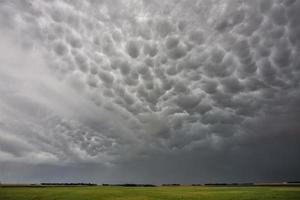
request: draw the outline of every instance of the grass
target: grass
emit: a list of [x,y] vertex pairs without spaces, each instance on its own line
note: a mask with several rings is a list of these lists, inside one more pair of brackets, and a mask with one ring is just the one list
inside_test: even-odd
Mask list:
[[300,200],[300,187],[283,187],[279,186],[257,187],[211,187],[197,186],[153,187],[130,187],[102,186],[86,187],[82,186],[70,187],[56,187],[53,186],[49,187],[4,187],[0,188],[0,199],[3,200]]

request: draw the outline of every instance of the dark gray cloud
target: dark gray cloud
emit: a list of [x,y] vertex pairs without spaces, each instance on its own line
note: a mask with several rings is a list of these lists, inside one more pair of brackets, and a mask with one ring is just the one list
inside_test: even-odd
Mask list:
[[299,1],[264,0],[246,1],[233,0],[135,1],[95,1],[65,0],[37,1],[5,0],[0,3],[0,181],[60,181],[115,182],[149,182],[154,183],[171,182],[276,181],[296,180],[300,178],[299,146],[300,64],[299,54],[300,48]]

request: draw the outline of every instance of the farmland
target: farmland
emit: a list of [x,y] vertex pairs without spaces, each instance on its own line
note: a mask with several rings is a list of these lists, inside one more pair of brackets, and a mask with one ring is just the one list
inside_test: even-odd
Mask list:
[[284,187],[286,186],[259,186],[237,187],[229,186],[231,187],[211,186],[170,186],[148,187],[132,187],[110,186],[45,186],[41,187],[0,187],[0,199],[3,200],[95,200],[164,200],[215,200],[213,199],[222,200],[272,200],[300,200],[300,187],[294,186]]

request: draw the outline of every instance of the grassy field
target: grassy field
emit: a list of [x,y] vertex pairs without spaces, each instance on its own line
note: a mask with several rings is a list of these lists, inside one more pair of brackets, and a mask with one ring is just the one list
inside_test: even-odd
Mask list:
[[75,187],[4,187],[0,188],[0,200],[195,200],[263,200],[300,200],[300,187],[283,187],[279,186],[273,187],[212,187],[196,186],[152,187],[135,187],[97,186],[91,187],[77,186]]

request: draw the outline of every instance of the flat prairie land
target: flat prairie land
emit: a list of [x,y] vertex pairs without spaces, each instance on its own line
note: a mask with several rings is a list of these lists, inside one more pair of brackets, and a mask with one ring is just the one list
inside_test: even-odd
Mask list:
[[108,186],[75,186],[71,187],[63,186],[50,186],[48,187],[0,187],[0,200],[300,200],[300,187],[288,186],[290,187],[280,186],[238,187],[190,186],[171,186],[149,187],[130,187]]

